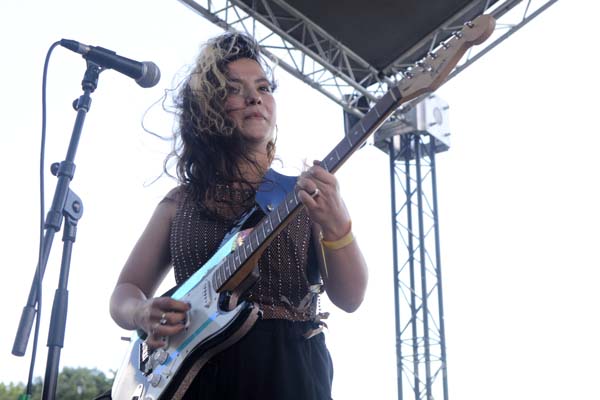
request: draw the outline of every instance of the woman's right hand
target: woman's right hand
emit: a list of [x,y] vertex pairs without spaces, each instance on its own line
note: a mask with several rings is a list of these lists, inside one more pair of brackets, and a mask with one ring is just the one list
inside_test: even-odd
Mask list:
[[185,329],[186,321],[186,314],[191,308],[188,303],[175,300],[169,297],[159,297],[143,301],[136,311],[134,317],[135,325],[147,333],[146,343],[152,349],[161,348],[165,343],[165,338],[176,334]]

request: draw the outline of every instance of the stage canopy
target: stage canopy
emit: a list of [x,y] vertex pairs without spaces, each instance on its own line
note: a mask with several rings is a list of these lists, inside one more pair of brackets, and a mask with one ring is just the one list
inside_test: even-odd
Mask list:
[[438,47],[467,22],[482,14],[491,14],[499,23],[492,39],[469,54],[450,75],[448,80],[558,0],[521,1],[516,0],[287,0],[179,0],[209,20],[225,29],[245,32],[254,36],[266,52],[290,73],[324,94],[343,107],[346,112],[359,116],[394,84],[403,78],[403,71]]

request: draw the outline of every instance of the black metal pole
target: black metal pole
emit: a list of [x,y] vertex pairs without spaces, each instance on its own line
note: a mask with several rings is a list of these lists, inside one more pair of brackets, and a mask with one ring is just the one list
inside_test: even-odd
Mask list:
[[396,364],[397,368],[397,378],[398,400],[403,400],[402,369],[402,345],[401,338],[400,317],[399,319],[400,311],[399,284],[398,251],[397,247],[398,235],[397,231],[396,194],[395,182],[396,178],[395,169],[396,152],[394,148],[394,137],[391,137],[389,143],[390,171],[391,200],[392,232],[393,266],[393,271],[394,277],[393,281],[394,287],[395,310],[396,314],[395,323],[395,328],[396,350],[397,360]]
[[425,387],[427,399],[429,400],[433,399],[432,392],[432,382],[430,348],[429,323],[428,290],[427,284],[426,253],[426,249],[423,214],[424,216],[423,191],[422,182],[423,176],[421,168],[422,152],[422,136],[419,134],[414,134],[415,142],[415,159],[417,186],[416,188],[418,213],[419,247],[421,288],[422,304],[421,311],[423,318],[423,339],[424,351],[425,375]]
[[436,139],[430,136],[430,141],[432,185],[432,192],[433,214],[435,242],[435,251],[438,298],[439,318],[440,348],[442,367],[443,389],[443,400],[449,400],[448,388],[447,361],[445,338],[445,323],[444,316],[443,293],[441,261],[438,205],[437,190],[437,174],[436,176],[435,143]]
[[75,241],[76,235],[77,222],[81,217],[83,210],[83,205],[79,197],[70,190],[65,208],[65,225],[63,235],[63,240],[64,244],[58,289],[55,292],[47,344],[48,348],[47,364],[43,388],[42,399],[54,399],[56,394],[61,349],[64,344],[64,340],[68,306],[68,290],[67,290],[72,250],[72,246]]
[[413,149],[415,138],[413,133],[402,136],[402,146],[404,154],[405,182],[405,197],[407,217],[406,226],[408,231],[406,244],[408,255],[408,259],[410,294],[410,317],[409,322],[412,337],[413,383],[414,399],[421,399],[420,389],[419,347],[417,321],[418,321],[418,310],[416,306],[417,298],[416,294],[415,265],[414,227],[413,220],[413,202],[412,175],[411,160],[415,157]]

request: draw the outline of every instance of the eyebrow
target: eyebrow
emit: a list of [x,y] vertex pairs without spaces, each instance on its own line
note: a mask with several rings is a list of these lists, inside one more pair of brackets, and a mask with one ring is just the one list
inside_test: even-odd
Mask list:
[[[266,82],[270,84],[272,83],[265,77],[262,77],[255,80],[254,83],[261,83]],[[232,82],[239,83],[243,83],[242,79],[229,77],[228,79]]]

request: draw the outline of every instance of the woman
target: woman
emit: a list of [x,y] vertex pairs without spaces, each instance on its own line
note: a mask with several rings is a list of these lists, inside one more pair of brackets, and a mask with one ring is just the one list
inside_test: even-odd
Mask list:
[[[179,123],[174,154],[180,184],[160,202],[123,268],[111,298],[111,316],[124,329],[140,329],[148,333],[146,341],[151,349],[162,345],[162,339],[184,330],[185,313],[191,305],[166,297],[153,297],[159,284],[173,265],[177,284],[181,284],[209,259],[240,215],[253,206],[256,193],[274,157],[275,147],[276,113],[272,77],[255,40],[244,35],[226,33],[208,42],[201,51],[194,70],[184,84],[178,96]],[[350,216],[341,198],[335,177],[316,163],[297,179],[295,189],[304,207],[271,243],[258,262],[259,281],[247,291],[246,298],[259,305],[263,315],[243,338],[214,357],[200,371],[186,395],[190,399],[330,399],[333,370],[323,335],[318,329],[322,315],[318,314],[316,283],[322,283],[333,304],[348,312],[356,311],[363,299],[367,282],[367,266],[352,233]]]

